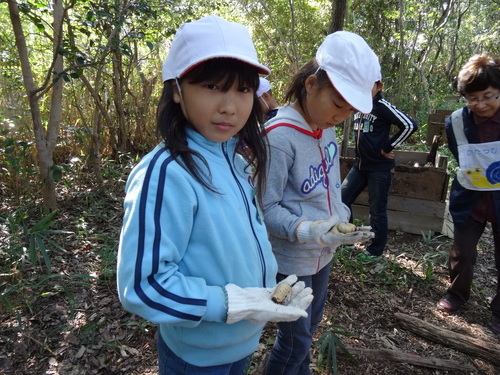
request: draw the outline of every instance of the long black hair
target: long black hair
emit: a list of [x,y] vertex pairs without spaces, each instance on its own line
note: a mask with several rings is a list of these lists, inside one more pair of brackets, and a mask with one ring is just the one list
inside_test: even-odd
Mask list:
[[[266,175],[268,150],[265,135],[261,130],[260,123],[262,112],[255,93],[259,84],[258,69],[246,63],[234,59],[224,58],[218,58],[209,60],[191,69],[177,81],[186,80],[191,83],[212,82],[223,82],[222,91],[228,91],[235,81],[254,90],[254,101],[251,113],[245,125],[236,135],[237,141],[236,150],[245,150],[244,154],[248,163],[247,168],[254,167],[253,174],[257,190],[257,197],[260,201],[264,190]],[[166,149],[170,151],[171,155],[198,181],[208,189],[217,192],[216,188],[211,184],[210,175],[205,175],[199,165],[195,162],[194,157],[199,158],[208,169],[207,163],[201,154],[188,147],[187,140],[186,128],[194,128],[186,119],[179,104],[173,101],[173,87],[174,81],[165,81],[157,112],[157,129],[163,138]]]

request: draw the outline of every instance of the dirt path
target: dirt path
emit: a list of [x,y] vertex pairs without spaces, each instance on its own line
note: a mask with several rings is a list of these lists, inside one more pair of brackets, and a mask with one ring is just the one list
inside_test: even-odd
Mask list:
[[[16,295],[9,295],[10,309],[3,304],[0,317],[0,374],[32,375],[45,374],[75,375],[86,374],[156,374],[155,327],[122,309],[117,297],[114,275],[114,257],[121,216],[118,202],[107,208],[107,217],[96,217],[84,238],[68,238],[66,245],[67,251],[54,257],[54,273],[60,276],[47,278],[42,284],[23,279],[24,290]],[[344,354],[336,356],[339,374],[464,374],[499,374],[500,370],[488,362],[429,341],[402,328],[395,316],[395,312],[405,313],[452,331],[500,344],[500,340],[486,328],[490,315],[488,304],[496,287],[496,276],[492,254],[492,239],[490,233],[484,234],[480,248],[480,258],[477,264],[472,297],[464,309],[453,317],[436,310],[435,303],[444,293],[448,283],[444,257],[450,245],[448,238],[434,238],[426,240],[421,236],[391,231],[388,251],[382,261],[366,265],[356,259],[357,249],[339,250],[332,267],[330,293],[325,310],[324,320],[318,330],[317,339],[330,328],[342,332],[336,335],[346,347],[365,349],[391,349],[428,358],[450,360],[474,367],[473,371],[446,371],[360,356],[354,361]],[[263,358],[272,346],[275,329],[270,323],[266,328],[259,348],[255,354],[255,363],[251,373],[258,375]],[[68,219],[67,223],[61,222],[59,226],[75,227],[75,219]],[[314,374],[328,374],[326,369],[319,370],[317,364],[313,363]],[[70,276],[77,274],[90,274],[92,279]],[[313,359],[318,359],[318,348],[313,347]],[[20,285],[21,280],[11,280],[10,285]]]

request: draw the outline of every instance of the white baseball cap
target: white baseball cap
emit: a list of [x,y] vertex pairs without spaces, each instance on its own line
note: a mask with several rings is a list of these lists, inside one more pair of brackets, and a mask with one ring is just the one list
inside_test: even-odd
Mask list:
[[264,93],[268,92],[271,88],[271,86],[269,82],[266,78],[260,77],[259,80],[259,86],[256,92],[257,97],[261,97]]
[[180,77],[195,66],[210,59],[221,58],[233,58],[247,63],[258,68],[260,74],[270,74],[270,69],[259,63],[256,51],[249,33],[247,29],[242,24],[228,21],[220,17],[214,15],[210,15],[194,21],[185,23],[179,28],[172,42],[170,50],[163,64],[162,75],[163,81]]
[[316,55],[316,59],[321,69],[325,70],[332,84],[335,88],[350,105],[360,112],[365,113],[369,113],[372,109],[372,95],[371,91],[380,73],[380,68],[379,59],[363,38],[355,33],[344,31],[339,31],[328,35],[318,49]]

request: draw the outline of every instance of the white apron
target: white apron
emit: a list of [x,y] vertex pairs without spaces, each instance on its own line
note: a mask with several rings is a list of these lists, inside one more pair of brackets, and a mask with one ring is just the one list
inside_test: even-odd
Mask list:
[[500,141],[469,144],[464,132],[462,114],[463,108],[452,112],[452,123],[453,129],[457,143],[460,168],[457,172],[457,178],[459,183],[465,188],[470,190],[489,191],[493,191],[500,190]]

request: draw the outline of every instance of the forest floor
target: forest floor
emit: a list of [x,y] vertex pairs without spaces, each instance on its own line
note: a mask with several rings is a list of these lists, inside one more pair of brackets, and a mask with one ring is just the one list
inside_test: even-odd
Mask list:
[[[26,267],[22,273],[11,272],[0,279],[0,374],[30,375],[53,374],[67,375],[112,374],[157,375],[157,361],[155,338],[156,326],[123,310],[117,296],[115,279],[116,253],[122,215],[123,185],[122,181],[112,186],[106,186],[98,192],[81,191],[66,192],[66,199],[61,204],[57,221],[51,229],[64,229],[72,233],[57,236],[57,241],[65,250],[55,249],[51,252],[52,270],[41,275],[40,267]],[[405,328],[399,316],[410,316],[448,331],[465,335],[471,342],[479,340],[499,351],[500,338],[493,335],[487,327],[491,315],[488,306],[496,286],[491,234],[488,230],[481,239],[471,299],[457,315],[449,315],[436,309],[436,302],[443,296],[448,284],[446,257],[451,242],[447,237],[418,235],[392,231],[389,236],[388,249],[381,260],[368,264],[361,263],[356,256],[360,250],[345,248],[338,251],[332,265],[330,292],[325,308],[324,319],[317,331],[316,339],[329,332],[347,348],[352,358],[337,347],[336,363],[339,374],[406,374],[500,374],[500,369],[486,356],[478,357],[452,347],[448,341],[437,342]],[[260,374],[263,362],[274,341],[275,326],[270,324],[265,327],[260,346],[255,353],[251,374]],[[314,374],[329,374],[329,367],[318,362],[319,348],[315,345],[311,348],[313,361],[311,365]],[[405,355],[425,359],[435,366],[411,364]],[[458,366],[458,370],[445,370],[436,366],[445,359]],[[383,353],[400,353],[400,360],[389,359]],[[0,241],[6,241],[7,233],[4,227],[0,232]],[[362,354],[356,349],[366,349]]]

